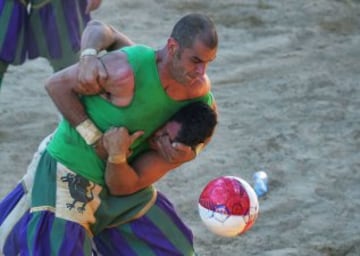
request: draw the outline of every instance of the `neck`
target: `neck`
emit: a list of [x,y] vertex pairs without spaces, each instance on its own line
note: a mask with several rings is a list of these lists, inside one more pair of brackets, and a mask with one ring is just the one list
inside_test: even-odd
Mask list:
[[162,48],[156,52],[156,59],[157,67],[161,83],[164,89],[168,92],[168,91],[172,86],[172,85],[176,83],[171,77],[169,74],[168,68],[166,62],[167,64],[168,59],[167,52],[166,48]]
[[161,83],[167,95],[174,100],[183,100],[189,98],[189,96],[185,86],[174,80],[171,74],[170,73],[168,65],[169,65],[169,58],[168,53],[166,47],[159,50],[156,53],[156,59],[158,71]]

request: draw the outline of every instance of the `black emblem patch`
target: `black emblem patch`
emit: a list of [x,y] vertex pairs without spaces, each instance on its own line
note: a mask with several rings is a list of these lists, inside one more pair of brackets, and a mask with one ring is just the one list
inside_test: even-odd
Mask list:
[[75,206],[76,203],[79,202],[83,204],[81,206],[76,209],[80,213],[84,213],[86,204],[94,199],[94,196],[92,192],[95,186],[96,185],[92,183],[88,181],[88,180],[81,176],[69,173],[65,176],[61,177],[61,180],[68,183],[68,186],[71,197],[74,199],[72,203],[67,203],[66,205],[68,209],[72,210]]

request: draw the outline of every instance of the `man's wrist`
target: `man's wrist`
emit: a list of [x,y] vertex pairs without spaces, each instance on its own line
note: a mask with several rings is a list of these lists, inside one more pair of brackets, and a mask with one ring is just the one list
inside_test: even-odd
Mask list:
[[90,119],[87,119],[85,120],[77,126],[76,125],[76,130],[86,142],[88,145],[92,145],[98,141],[101,137],[103,135],[102,133],[95,125]]
[[114,164],[122,164],[127,162],[127,159],[125,154],[118,154],[116,155],[110,155],[107,160],[107,162]]
[[87,48],[83,50],[82,49],[80,56],[81,58],[85,56],[97,56],[98,53],[96,49],[94,48]]

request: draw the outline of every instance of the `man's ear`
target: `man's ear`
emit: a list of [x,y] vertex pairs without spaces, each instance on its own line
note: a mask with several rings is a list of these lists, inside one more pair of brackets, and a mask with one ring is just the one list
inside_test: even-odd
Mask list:
[[200,143],[194,147],[194,151],[196,155],[197,156],[203,149],[205,145],[204,143]]
[[168,52],[169,55],[174,56],[176,52],[179,47],[179,44],[178,43],[174,38],[170,37],[167,42],[167,46]]

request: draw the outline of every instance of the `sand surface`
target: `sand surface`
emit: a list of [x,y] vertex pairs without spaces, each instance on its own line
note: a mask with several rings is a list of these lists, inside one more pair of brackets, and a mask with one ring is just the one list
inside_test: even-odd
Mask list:
[[[217,24],[220,40],[220,45],[217,60],[207,68],[220,113],[219,124],[211,143],[197,159],[170,173],[156,186],[171,199],[186,223],[193,229],[197,251],[201,255],[321,256],[360,256],[360,90],[360,1],[352,0],[284,0],[280,1],[204,0],[183,1],[173,0],[104,0],[100,9],[93,13],[93,17],[112,24],[139,43],[147,44],[156,48],[163,45],[174,23],[183,15],[190,12],[203,12],[209,14]],[[27,165],[40,140],[54,129],[58,120],[56,109],[43,89],[44,81],[52,72],[46,60],[38,59],[19,66],[10,68],[4,80],[0,96],[0,164],[1,179],[0,197],[4,196],[24,173]],[[260,199],[260,215],[253,228],[245,234],[236,238],[222,238],[208,232],[201,222],[197,210],[197,200],[203,186],[210,180],[221,175],[234,175],[242,177],[250,182],[253,172],[262,168],[267,168],[270,181],[270,191],[265,198]]]

